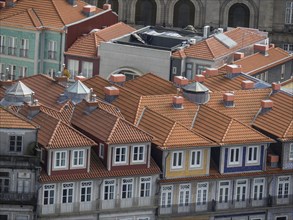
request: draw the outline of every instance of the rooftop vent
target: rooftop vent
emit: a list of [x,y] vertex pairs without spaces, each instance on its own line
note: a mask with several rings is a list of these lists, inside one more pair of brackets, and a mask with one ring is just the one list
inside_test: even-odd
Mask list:
[[106,86],[108,87],[104,87],[105,99],[107,102],[112,103],[119,95],[120,94],[120,90],[114,86]]
[[245,57],[243,56],[245,56],[243,52],[235,52],[234,55],[234,61],[240,60],[241,59]]
[[205,76],[200,74],[199,75],[195,75],[195,81],[197,82],[204,83],[205,80]]
[[232,65],[227,65],[226,67],[227,73],[226,77],[230,79],[234,78],[234,77],[239,75],[242,71],[242,69],[241,65],[231,64]]
[[263,114],[269,111],[273,108],[273,101],[271,100],[262,100],[261,103],[261,110],[260,114]]
[[205,70],[205,74],[203,75],[208,76],[213,76],[218,75],[218,69],[214,68],[206,68]]
[[183,105],[184,99],[182,96],[173,96],[173,105],[174,109],[183,109]]
[[88,17],[92,16],[94,13],[96,9],[96,7],[91,5],[85,5],[83,8],[83,13]]
[[266,56],[268,55],[268,53],[269,45],[263,44],[255,44],[254,47],[254,52],[256,53],[258,52]]
[[235,98],[233,93],[224,93],[223,96],[223,102],[225,107],[232,107],[236,106],[234,104],[234,98]]
[[254,89],[254,82],[250,80],[245,80],[241,82],[241,86],[243,90]]
[[28,117],[31,118],[32,118],[37,115],[40,111],[40,107],[39,103],[37,99],[34,99],[33,102],[32,102],[29,104],[28,105],[29,112],[28,113]]
[[204,26],[203,31],[203,36],[204,38],[208,38],[208,37],[210,34],[210,26]]
[[114,74],[110,76],[110,80],[109,81],[114,84],[120,85],[122,86],[126,80],[126,76],[123,74]]
[[189,81],[188,80],[188,79],[182,76],[175,76],[174,78],[174,82],[177,87],[181,87],[187,85]]
[[272,83],[272,94],[274,94],[280,91],[281,87],[281,84],[277,83]]
[[198,104],[204,104],[208,102],[210,98],[209,89],[204,85],[198,82],[195,82],[182,87],[184,96],[190,101],[195,103]]
[[95,110],[98,106],[97,97],[96,99],[96,94],[91,94],[90,100],[86,102],[86,106],[85,113],[89,114],[90,113]]

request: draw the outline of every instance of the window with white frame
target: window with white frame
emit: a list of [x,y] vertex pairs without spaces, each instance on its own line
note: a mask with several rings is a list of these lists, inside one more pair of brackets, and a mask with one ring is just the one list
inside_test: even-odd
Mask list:
[[9,192],[10,182],[9,172],[0,172],[0,192],[5,192],[5,193]]
[[85,182],[81,182],[81,192],[80,197],[81,195],[80,200],[82,202],[89,202],[91,201],[92,187],[92,183],[91,181],[87,181]]
[[262,200],[264,196],[264,192],[265,180],[264,178],[255,178],[253,182],[253,199],[256,200]]
[[259,146],[249,146],[248,145],[247,150],[246,156],[247,155],[246,159],[247,163],[258,163],[259,161],[259,155],[260,157],[259,150]]
[[133,180],[132,178],[128,178],[126,179],[122,179],[122,190],[121,188],[122,194],[121,192],[122,196],[122,199],[132,198],[133,184]]
[[278,190],[277,194],[278,198],[287,198],[289,197],[290,181],[290,177],[288,176],[281,176],[283,177],[278,177]]
[[0,70],[1,76],[0,74],[1,80],[5,79],[3,77],[5,76],[6,72],[5,64],[4,63],[0,63]]
[[133,146],[132,149],[132,162],[144,162],[145,146],[146,145],[139,145],[137,146]]
[[127,162],[127,147],[125,146],[121,146],[119,147],[115,147],[114,150],[114,160],[115,164],[126,164]]
[[19,67],[19,76],[17,77],[22,78],[23,78],[27,76],[28,70],[28,68],[24,66],[20,66],[22,67]]
[[74,184],[72,183],[63,183],[62,186],[62,203],[73,203],[73,190]]
[[202,165],[202,150],[192,150],[190,154],[190,167],[193,168],[200,168]]
[[293,1],[286,1],[286,5],[285,18],[285,24],[293,24]]
[[16,43],[17,39],[16,37],[12,37],[10,36],[8,37],[7,38],[8,54],[8,55],[12,55],[15,56],[16,54]]
[[186,74],[186,78],[189,78],[187,79],[192,80],[194,78],[193,69],[193,63],[186,63],[186,71],[185,69]]
[[47,70],[49,76],[53,78],[54,76],[55,78],[55,73],[56,73],[55,69],[51,69],[53,68],[49,69],[48,68],[48,72]]
[[99,157],[103,159],[104,157],[104,152],[105,148],[104,150],[104,145],[105,144],[101,143],[99,145]]
[[82,75],[87,78],[91,78],[93,74],[93,64],[94,63],[90,62],[83,61],[82,64]]
[[151,195],[151,177],[141,177],[140,180],[140,197],[150,197]]
[[283,48],[284,50],[290,52],[288,53],[293,53],[293,44],[283,44]]
[[9,138],[9,151],[12,152],[22,152],[23,138],[22,136],[14,135],[10,135]]
[[240,153],[240,149],[242,148],[238,147],[231,147],[233,148],[229,148],[228,164],[231,165],[239,165],[241,161],[240,160],[241,156]]
[[203,205],[207,204],[208,194],[208,183],[206,182],[202,183],[198,183],[197,185],[197,189],[196,200],[197,205]]
[[220,181],[219,183],[218,200],[219,203],[227,203],[229,199],[230,189],[230,181]]
[[21,45],[20,52],[19,56],[24,57],[28,57],[29,41],[28,39],[21,39]]
[[164,208],[171,207],[172,202],[173,190],[173,186],[169,185],[170,186],[162,186],[161,189],[161,207]]
[[85,163],[85,150],[73,150],[72,165],[74,167],[83,167]]
[[55,154],[55,159],[54,168],[65,168],[67,165],[66,161],[67,159],[67,152],[65,151],[56,151]]
[[237,203],[238,202],[245,201],[246,197],[247,189],[247,180],[237,180],[236,183],[236,192],[235,194]]
[[16,66],[14,65],[8,65],[8,74],[7,78],[10,80],[15,80],[16,68]]
[[172,167],[170,168],[174,169],[178,169],[183,168],[183,151],[176,151],[172,153]]
[[189,206],[190,200],[190,184],[180,184],[179,187],[179,206]]
[[106,200],[110,200],[114,199],[115,189],[115,180],[106,180],[104,181],[104,185],[103,190],[104,188],[104,194],[103,199]]
[[56,53],[57,47],[57,42],[55,41],[50,40],[48,43],[48,59],[55,60],[57,59],[57,51]]
[[55,198],[55,186],[54,184],[50,184],[48,185],[44,185],[43,198],[43,204],[46,205],[50,205],[54,204]]
[[293,159],[293,143],[290,144],[289,153],[289,160],[292,161]]
[[31,185],[30,180],[24,179],[18,179],[17,182],[17,192],[20,193],[29,193],[30,191],[30,187]]
[[177,67],[172,67],[172,74],[175,75],[177,74]]
[[284,79],[285,71],[285,65],[284,63],[281,67],[281,79]]
[[73,79],[74,79],[74,77],[78,75],[79,67],[79,62],[78,60],[68,59],[68,64],[67,69],[69,70],[70,74],[70,78]]
[[0,35],[0,54],[4,54],[5,52],[5,36],[4,35]]

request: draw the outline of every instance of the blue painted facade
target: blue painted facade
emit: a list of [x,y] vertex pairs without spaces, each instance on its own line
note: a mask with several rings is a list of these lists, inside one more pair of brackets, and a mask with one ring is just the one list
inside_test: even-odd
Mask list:
[[246,146],[242,147],[242,153],[241,151],[242,159],[240,167],[239,165],[232,166],[230,164],[228,167],[228,154],[229,148],[225,148],[224,161],[224,173],[242,172],[247,171],[259,171],[263,170],[264,153],[264,145],[261,145],[260,152],[260,157],[259,164],[257,165],[250,165],[246,164]]

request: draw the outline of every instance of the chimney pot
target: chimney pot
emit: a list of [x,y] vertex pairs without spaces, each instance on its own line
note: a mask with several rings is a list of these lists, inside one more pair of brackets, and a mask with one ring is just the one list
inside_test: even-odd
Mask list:
[[111,8],[111,4],[104,4],[103,6],[103,10],[110,10]]
[[79,76],[75,76],[74,79],[76,81],[80,80],[81,82],[86,80],[87,78],[81,75],[77,75]]
[[271,109],[273,106],[273,101],[271,100],[262,100],[261,103],[261,107],[264,109]]
[[255,54],[257,52],[263,53],[261,54],[267,55],[267,52],[269,48],[269,45],[263,44],[255,44],[254,47]]
[[273,84],[272,82],[272,90],[275,91],[275,92],[280,90],[281,88],[281,84],[279,84],[274,82]]
[[6,2],[2,2],[1,0],[0,4],[0,8],[5,8],[6,4]]
[[120,92],[119,89],[113,86],[106,86],[108,87],[104,87],[104,91],[105,95],[112,96],[118,96]]
[[233,93],[224,93],[223,96],[223,100],[226,101],[234,101],[235,96],[234,95]]
[[250,80],[246,80],[242,81],[241,85],[242,89],[246,90],[247,89],[253,89],[254,87],[254,82]]
[[122,83],[126,81],[126,76],[123,74],[114,74],[110,76],[110,81],[114,83]]
[[269,44],[269,48],[275,48],[275,44],[271,43]]
[[242,72],[242,68],[241,65],[231,64],[232,65],[227,65],[226,67],[227,73],[232,74],[237,74]]
[[89,5],[85,5],[83,8],[83,13],[88,17],[90,17],[95,12],[96,8],[95,6]]
[[245,56],[243,52],[235,52],[234,55],[234,61],[236,61],[240,59],[244,58],[244,56]]
[[173,96],[173,105],[175,109],[182,109],[183,108],[182,104],[183,106],[184,98],[181,96]]
[[205,76],[203,75],[195,75],[195,81],[198,82],[203,83],[205,80]]
[[174,83],[179,86],[184,86],[188,84],[188,79],[182,76],[175,76],[174,79]]
[[205,75],[208,76],[213,76],[218,75],[218,69],[214,68],[206,68],[205,71]]

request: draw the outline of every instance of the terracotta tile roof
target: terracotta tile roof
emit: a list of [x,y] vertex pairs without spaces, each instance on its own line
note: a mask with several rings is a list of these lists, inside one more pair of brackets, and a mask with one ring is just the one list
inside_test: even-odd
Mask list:
[[262,143],[270,143],[275,141],[262,134],[249,126],[242,123],[207,106],[201,105],[196,118],[194,125],[193,130],[221,145],[243,144]]
[[134,92],[139,95],[156,95],[171,94],[175,94],[177,93],[177,89],[172,82],[168,81],[165,80],[152,73],[148,73],[129,81],[126,81],[124,85],[125,87],[126,88]]
[[4,98],[5,94],[5,88],[4,88],[0,86],[0,100],[2,100]]
[[59,99],[60,94],[64,93],[65,87],[59,84],[53,79],[45,75],[41,74],[37,74],[37,75],[32,76],[21,79],[21,83],[22,82],[32,90],[35,92],[34,98],[35,97],[40,103],[40,104],[48,107],[58,111],[62,108],[63,108],[66,103],[61,104],[57,103],[58,97]]
[[155,137],[153,141],[159,147],[164,149],[175,148],[180,148],[200,146],[214,146],[215,144],[209,140],[194,132],[185,127],[179,123],[161,115],[152,110],[146,108],[143,112],[138,124],[139,128],[140,128],[148,132]]
[[211,98],[206,105],[220,112],[238,120],[245,124],[250,125],[252,122],[260,107],[261,100],[267,99],[271,92],[271,88],[265,89],[243,90],[237,90],[233,91],[234,95],[234,107],[225,107],[223,100],[223,96],[224,92],[220,92],[216,91],[211,94]]
[[[2,26],[6,25],[10,26],[26,28],[39,27],[41,26],[47,29],[63,31],[64,26],[83,19],[88,18],[83,14],[82,10],[86,3],[82,1],[77,0],[77,5],[73,6],[68,3],[64,0],[44,0],[40,1],[30,0],[22,0],[16,2],[14,7],[8,7],[1,9],[1,13],[0,18]],[[97,8],[94,14],[98,14],[104,10]],[[14,16],[18,17],[19,22],[15,22],[15,18]],[[3,24],[2,21],[6,21]]]
[[131,32],[135,31],[135,29],[121,22],[118,23],[113,25],[106,28],[89,34],[81,37],[77,39],[73,45],[63,54],[67,55],[70,55],[86,57],[93,58],[97,58],[97,54],[98,46],[99,46],[101,42],[108,41],[115,38],[122,36]]
[[[43,112],[39,112],[35,117],[33,117],[32,121],[40,126],[38,134],[38,142],[44,147],[48,149],[66,148],[77,147],[88,147],[96,144],[96,143],[69,125],[51,116],[50,116]],[[19,111],[25,114],[25,109]]]
[[[234,52],[253,44],[258,43],[267,37],[251,29],[238,27],[238,28],[233,29],[226,32],[224,34],[236,42],[237,44],[236,46],[230,49],[223,44],[214,37],[209,38],[196,44],[184,49],[184,55],[189,58],[192,58],[208,60],[214,60],[222,56],[227,55]],[[181,58],[183,52],[176,51],[171,55],[175,58]]]
[[287,52],[280,48],[270,48],[268,51],[268,55],[266,56],[260,53],[256,53],[252,55],[243,58],[234,62],[235,64],[243,66],[242,67],[242,72],[246,74],[253,75],[264,71],[268,69],[270,69],[278,65],[280,65],[289,61],[289,60],[293,60],[293,55],[291,55]]
[[273,107],[270,111],[263,114],[259,114],[253,124],[254,126],[271,134],[283,141],[293,141],[293,96],[283,92],[279,92],[269,97],[273,102]]
[[27,119],[22,116],[11,110],[0,107],[0,128],[17,129],[36,129],[37,127],[38,126],[31,122]]
[[102,109],[98,108],[90,112],[86,112],[87,103],[83,101],[83,102],[77,105],[72,118],[71,123],[76,127],[92,136],[97,138],[109,144],[137,143],[142,142],[148,142],[152,141],[152,136],[131,124],[125,120],[110,113]]
[[152,175],[161,173],[160,169],[159,168],[153,159],[151,157],[150,167],[148,168],[132,169],[114,170],[108,171],[97,156],[96,155],[94,151],[92,151],[91,154],[90,170],[89,172],[77,173],[67,173],[58,175],[54,175],[48,176],[44,169],[42,171],[40,177],[40,181],[41,183],[52,182],[62,182],[67,181],[82,180],[98,178],[105,178],[126,177],[141,176]]

